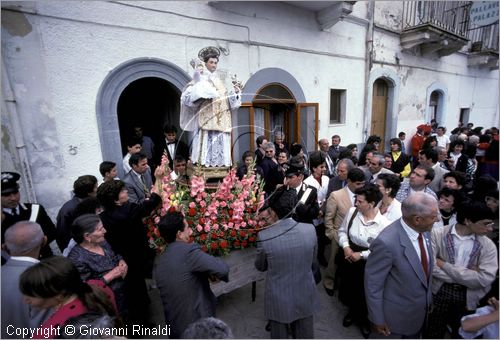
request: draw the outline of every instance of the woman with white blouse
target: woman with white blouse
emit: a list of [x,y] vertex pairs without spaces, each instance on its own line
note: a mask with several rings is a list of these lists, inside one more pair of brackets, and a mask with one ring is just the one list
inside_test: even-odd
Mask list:
[[318,258],[319,264],[326,267],[328,263],[324,255],[325,246],[331,242],[325,235],[325,227],[323,221],[324,210],[322,206],[325,202],[327,198],[326,196],[328,191],[329,177],[325,175],[326,171],[326,155],[321,151],[315,151],[309,154],[309,167],[311,175],[304,180],[304,183],[317,189],[317,199],[320,210],[318,217],[312,221],[316,229],[318,240]]
[[343,324],[344,327],[349,327],[352,323],[357,322],[360,327],[363,336],[368,337],[370,331],[369,322],[367,316],[367,309],[364,290],[364,270],[367,259],[370,253],[369,246],[375,240],[378,235],[390,222],[387,218],[382,215],[377,207],[382,198],[382,194],[376,185],[370,183],[363,187],[356,190],[355,207],[351,208],[343,221],[338,233],[339,237],[339,244],[342,249],[338,258],[339,292],[339,298],[349,309],[348,314],[344,317]]
[[380,174],[377,178],[375,182],[381,192],[383,196],[377,207],[382,215],[386,217],[391,223],[397,220],[402,217],[401,207],[401,203],[397,200],[395,198],[400,187],[401,183],[399,176],[392,174]]

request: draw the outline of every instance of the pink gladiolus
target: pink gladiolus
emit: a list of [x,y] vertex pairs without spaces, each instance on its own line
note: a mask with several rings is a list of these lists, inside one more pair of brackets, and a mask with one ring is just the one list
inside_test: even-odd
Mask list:
[[210,225],[207,224],[209,223],[207,223],[204,228],[204,231],[208,233],[209,231],[210,233]]
[[201,207],[206,207],[206,202],[204,201],[200,201],[199,203]]
[[234,227],[234,223],[233,222],[229,222],[228,224],[228,228],[233,228]]
[[190,202],[189,204],[189,208],[195,208],[196,206],[197,205],[193,202]]
[[154,223],[157,224],[160,222],[160,218],[161,217],[157,216],[154,218]]
[[214,225],[213,223],[212,229],[214,230],[218,230],[219,228],[219,226],[216,222]]
[[221,201],[220,204],[221,207],[226,207],[227,205],[226,201]]
[[197,231],[200,232],[203,230],[203,225],[202,227],[199,223],[196,227]]

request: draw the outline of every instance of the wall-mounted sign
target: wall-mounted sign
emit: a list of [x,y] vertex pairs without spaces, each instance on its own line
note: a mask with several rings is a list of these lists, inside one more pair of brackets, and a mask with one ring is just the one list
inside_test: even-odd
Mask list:
[[499,1],[474,1],[471,7],[470,13],[471,25],[474,27],[479,27],[488,25],[498,21],[499,17]]

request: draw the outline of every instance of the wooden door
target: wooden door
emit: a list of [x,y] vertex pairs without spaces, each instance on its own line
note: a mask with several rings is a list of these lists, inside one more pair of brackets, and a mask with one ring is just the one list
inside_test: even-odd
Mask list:
[[312,151],[316,150],[317,143],[318,139],[318,133],[319,103],[298,103],[297,106],[295,126],[295,141],[303,145],[305,151]]
[[373,85],[372,107],[371,130],[370,135],[376,135],[381,136],[380,151],[383,151],[385,143],[384,136],[385,138],[385,132],[387,111],[388,91],[388,87],[386,82],[381,79],[377,79]]

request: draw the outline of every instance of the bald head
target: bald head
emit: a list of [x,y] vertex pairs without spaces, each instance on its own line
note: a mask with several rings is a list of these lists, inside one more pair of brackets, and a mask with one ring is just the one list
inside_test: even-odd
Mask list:
[[6,230],[4,238],[5,244],[11,256],[32,256],[38,258],[38,253],[44,241],[44,234],[39,224],[34,222],[26,221],[20,221],[10,227]]
[[418,232],[430,231],[433,225],[438,219],[438,204],[436,199],[432,196],[423,192],[417,192],[412,194],[403,201],[401,208],[404,221],[411,227]]
[[329,143],[328,139],[324,138],[318,141],[319,148],[321,151],[328,152],[329,147]]

